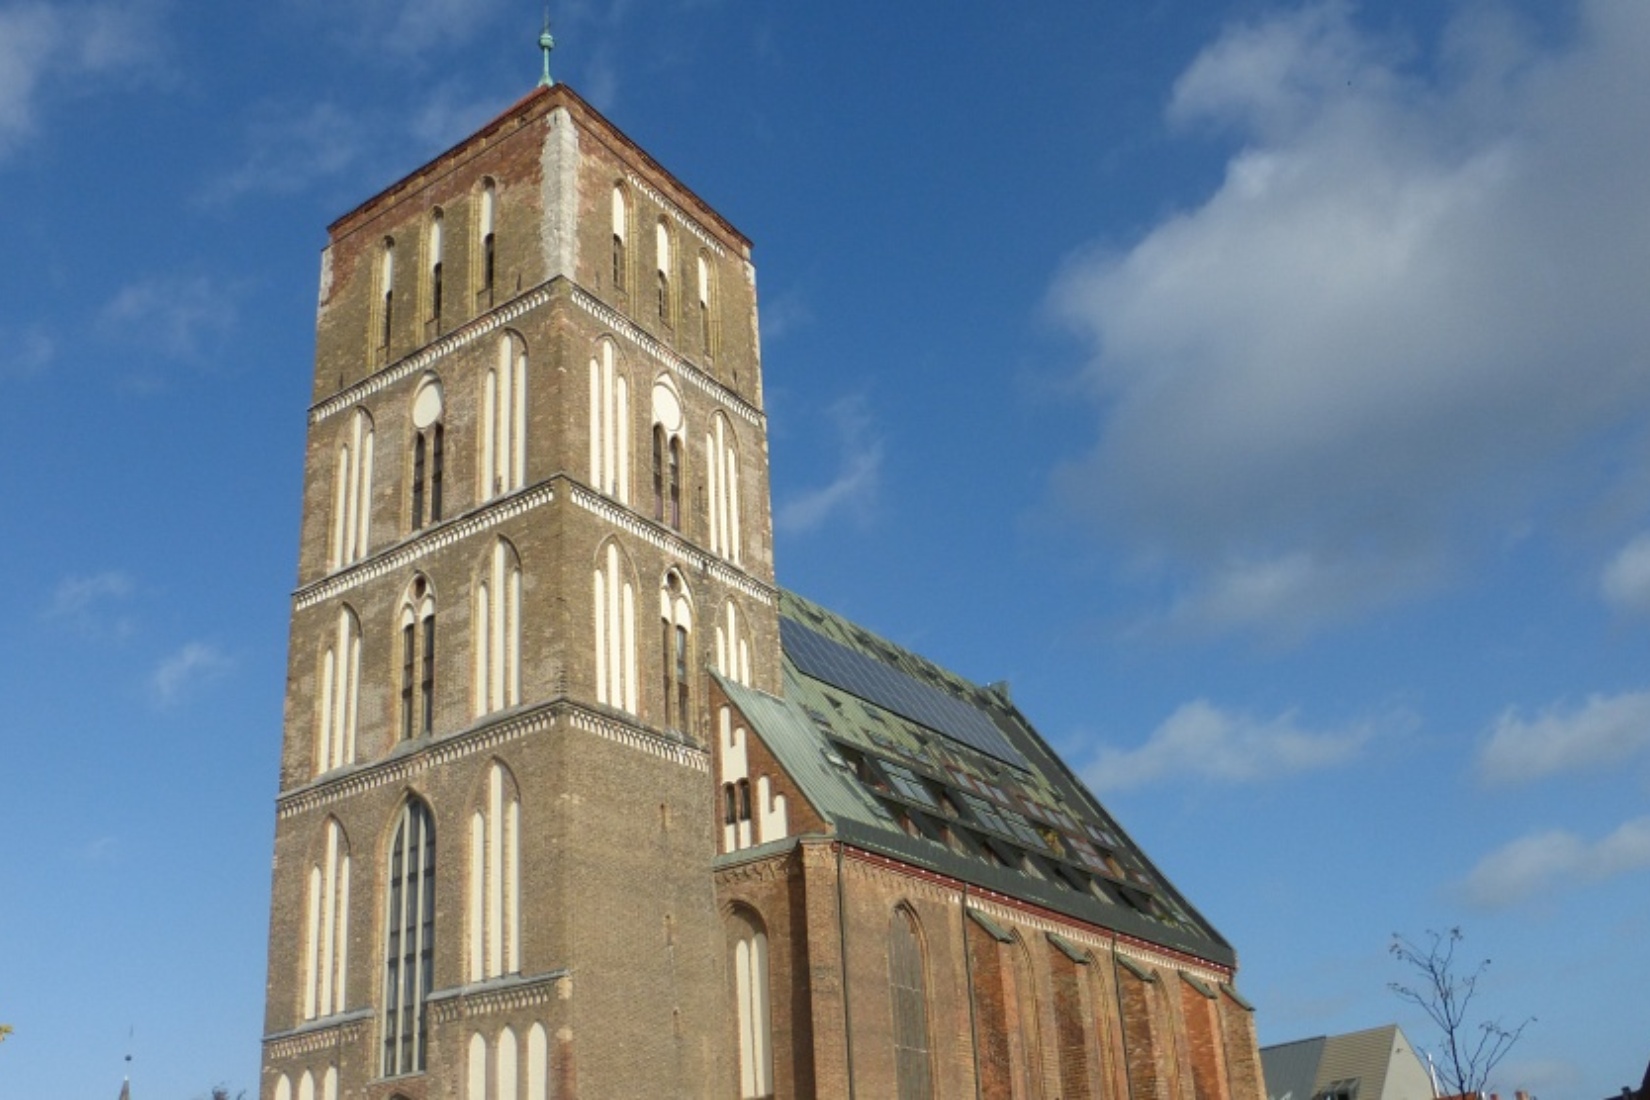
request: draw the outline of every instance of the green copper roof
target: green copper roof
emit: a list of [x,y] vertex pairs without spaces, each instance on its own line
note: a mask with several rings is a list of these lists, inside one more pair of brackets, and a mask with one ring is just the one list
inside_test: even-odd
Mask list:
[[975,684],[792,593],[782,591],[780,607],[786,651],[783,699],[723,680],[721,686],[834,833],[847,842],[1113,930],[1228,964],[1235,961],[1230,947],[1162,875],[1011,703],[1005,691]]

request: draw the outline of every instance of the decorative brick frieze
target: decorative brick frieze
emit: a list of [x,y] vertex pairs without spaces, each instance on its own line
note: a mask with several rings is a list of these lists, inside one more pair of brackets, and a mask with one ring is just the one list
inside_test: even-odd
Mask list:
[[777,602],[776,590],[729,566],[720,559],[707,555],[691,542],[643,519],[634,512],[585,487],[570,483],[569,490],[573,502],[634,536],[679,559],[690,562],[694,568],[772,608]]
[[292,1032],[264,1038],[265,1061],[271,1063],[282,1062],[323,1050],[328,1050],[353,1044],[359,1040],[364,1025],[371,1013],[367,1011],[358,1011],[345,1016],[317,1022]]
[[435,1023],[444,1023],[464,1019],[473,1019],[549,1003],[556,998],[557,984],[569,976],[567,971],[560,970],[533,977],[496,980],[483,986],[462,987],[432,993],[429,998],[431,1018]]
[[435,527],[415,538],[403,542],[297,591],[294,596],[294,610],[305,610],[374,579],[399,570],[441,549],[552,502],[555,494],[552,482],[545,482],[493,501],[470,513]]
[[724,247],[676,204],[667,199],[634,173],[626,171],[626,179],[634,189],[645,195],[657,205],[673,212],[674,218],[680,225],[714,252],[720,258],[724,258],[726,254]]
[[710,758],[706,750],[678,742],[591,711],[568,704],[566,708],[571,726],[682,766],[708,774]]
[[622,314],[575,286],[572,292],[572,301],[616,333],[622,336],[651,357],[703,392],[724,404],[736,414],[754,426],[762,427],[766,418],[760,410],[700,370]]
[[309,417],[312,428],[335,414],[351,407],[367,397],[426,369],[448,355],[501,328],[529,312],[548,303],[551,297],[551,280],[509,301],[422,348],[416,353],[391,364],[311,408]]
[[709,755],[705,751],[620,722],[562,700],[431,743],[415,751],[334,777],[324,777],[312,784],[277,798],[277,818],[284,819],[387,785],[403,783],[427,770],[551,728],[564,719],[569,726],[703,773],[709,773]]

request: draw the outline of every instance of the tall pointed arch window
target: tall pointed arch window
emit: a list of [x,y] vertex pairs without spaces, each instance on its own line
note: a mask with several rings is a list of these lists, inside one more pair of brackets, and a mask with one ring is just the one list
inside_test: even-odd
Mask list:
[[521,695],[520,676],[522,577],[519,558],[514,548],[506,539],[496,540],[482,565],[475,586],[475,603],[472,619],[474,632],[473,649],[475,660],[473,685],[474,715],[479,716],[519,704]]
[[712,551],[735,563],[741,562],[740,485],[739,461],[736,440],[725,415],[719,412],[714,416],[706,441],[710,544]]
[[496,274],[496,182],[491,178],[483,178],[477,198],[475,276],[477,310],[490,309],[493,303]]
[[897,1093],[899,1100],[932,1100],[931,1062],[927,1018],[926,989],[923,953],[915,916],[902,905],[895,910],[891,920],[889,943],[889,976],[892,1004]]
[[653,518],[677,530],[682,528],[681,504],[683,475],[682,462],[684,423],[681,403],[668,379],[662,377],[655,384],[652,397],[653,426],[652,437],[652,478]]
[[737,606],[731,598],[725,603],[722,615],[717,619],[715,636],[717,671],[725,677],[747,686],[751,684],[750,650],[749,643],[741,624]]
[[413,796],[401,807],[389,855],[387,890],[385,980],[381,1025],[383,1048],[381,1071],[384,1077],[422,1071],[426,1066],[426,1001],[432,985],[435,905],[435,835],[432,816],[426,804]]
[[433,730],[436,642],[434,597],[426,578],[419,576],[414,579],[403,603],[400,617],[402,658],[401,693],[401,737],[407,739],[430,734]]
[[468,978],[473,982],[520,972],[520,798],[515,780],[503,763],[495,761],[488,768],[486,786],[471,819],[468,894],[469,953]]
[[414,434],[411,472],[410,527],[415,531],[441,520],[443,506],[444,446],[444,399],[441,384],[433,375],[424,379],[415,394],[412,412]]
[[658,314],[665,327],[670,327],[672,323],[671,296],[672,245],[669,223],[662,217],[655,227],[655,238],[657,265],[656,276],[656,290]]
[[623,184],[615,184],[612,194],[611,210],[612,230],[611,255],[611,272],[613,289],[623,292],[627,286],[629,224],[629,205]]
[[426,338],[434,337],[441,331],[444,285],[443,281],[444,273],[443,238],[444,212],[438,207],[432,210],[426,233],[426,298],[428,309],[426,321]]
[[379,262],[378,280],[379,284],[377,346],[379,362],[389,362],[390,348],[393,329],[395,290],[395,241],[387,236],[382,243]]
[[741,1100],[763,1100],[774,1095],[768,952],[768,941],[763,924],[755,914],[741,908],[732,916],[729,929],[733,944],[735,995]]
[[497,360],[484,377],[482,399],[481,467],[482,499],[489,499],[519,489],[524,482],[526,413],[527,348],[521,336],[508,331],[499,339]]
[[714,354],[714,321],[712,304],[713,298],[712,280],[713,270],[707,256],[702,252],[698,255],[696,264],[697,284],[697,305],[699,336],[705,356],[710,359]]
[[361,634],[359,620],[354,611],[346,605],[340,608],[334,632],[322,656],[321,687],[314,764],[316,775],[354,762],[355,755],[361,656]]
[[374,434],[372,418],[365,409],[356,409],[340,441],[335,466],[331,536],[329,544],[329,566],[337,568],[360,559],[368,552]]
[[600,553],[594,575],[594,595],[595,649],[598,702],[636,714],[638,710],[635,638],[635,594],[627,565],[622,559],[616,543],[609,541]]
[[666,576],[660,592],[661,626],[661,716],[666,727],[686,732],[691,729],[692,723],[690,658],[689,651],[692,626],[692,611],[685,584],[677,571],[671,570]]
[[329,817],[324,828],[323,847],[309,870],[304,991],[304,1019],[310,1020],[345,1011],[350,890],[350,853],[347,838],[337,820]]
[[618,366],[616,348],[611,340],[602,339],[590,361],[590,482],[596,490],[624,504],[629,504],[630,427],[627,381]]

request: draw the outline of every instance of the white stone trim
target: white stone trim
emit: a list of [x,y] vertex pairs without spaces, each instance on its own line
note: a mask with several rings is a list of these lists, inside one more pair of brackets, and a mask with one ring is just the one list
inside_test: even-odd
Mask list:
[[777,590],[728,565],[721,560],[707,555],[685,539],[668,534],[660,527],[644,520],[632,511],[582,486],[573,483],[568,490],[574,503],[624,530],[629,534],[683,560],[702,573],[708,573],[719,581],[770,607],[777,603]]
[[509,519],[546,505],[554,500],[553,483],[546,482],[529,489],[500,498],[466,515],[437,527],[414,539],[397,545],[385,552],[333,574],[298,590],[294,596],[294,611],[304,610],[408,565],[442,548],[498,525]]
[[722,403],[747,422],[758,427],[763,426],[764,416],[758,409],[674,352],[622,314],[577,287],[573,287],[572,302],[657,361],[703,392]]
[[415,751],[335,777],[328,777],[277,798],[277,819],[283,820],[348,799],[364,792],[408,780],[431,769],[549,729],[566,719],[567,725],[709,775],[709,754],[703,749],[681,743],[607,717],[561,698],[523,713],[426,744]]
[[366,397],[426,369],[432,364],[450,354],[503,327],[530,311],[546,304],[551,300],[551,282],[546,282],[433,342],[414,354],[386,367],[312,407],[309,416],[311,426],[316,425],[335,414],[353,406]]
[[673,213],[677,221],[693,235],[714,252],[720,258],[725,258],[726,254],[724,247],[692,217],[684,212],[679,206],[665,197],[633,173],[626,171],[626,180],[637,190],[648,197],[657,205]]
[[266,1064],[281,1062],[318,1051],[340,1049],[358,1042],[363,1024],[370,1014],[369,1010],[365,1012],[358,1011],[345,1018],[322,1021],[278,1037],[266,1037],[264,1041],[264,1059]]
[[571,975],[565,969],[525,979],[510,979],[507,984],[494,988],[497,981],[486,983],[486,987],[470,986],[433,993],[429,998],[432,1021],[440,1023],[473,1018],[551,1003],[556,997],[556,985]]
[[705,750],[669,739],[591,711],[570,708],[569,724],[573,727],[708,775],[710,770],[709,755]]

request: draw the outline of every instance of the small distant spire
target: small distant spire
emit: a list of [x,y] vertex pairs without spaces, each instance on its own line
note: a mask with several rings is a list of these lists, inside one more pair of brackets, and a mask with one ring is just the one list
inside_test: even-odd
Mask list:
[[552,87],[554,83],[550,68],[550,56],[555,44],[554,39],[550,32],[550,26],[548,6],[546,6],[544,18],[543,30],[538,40],[539,46],[543,55],[543,72],[538,86],[545,87]]

